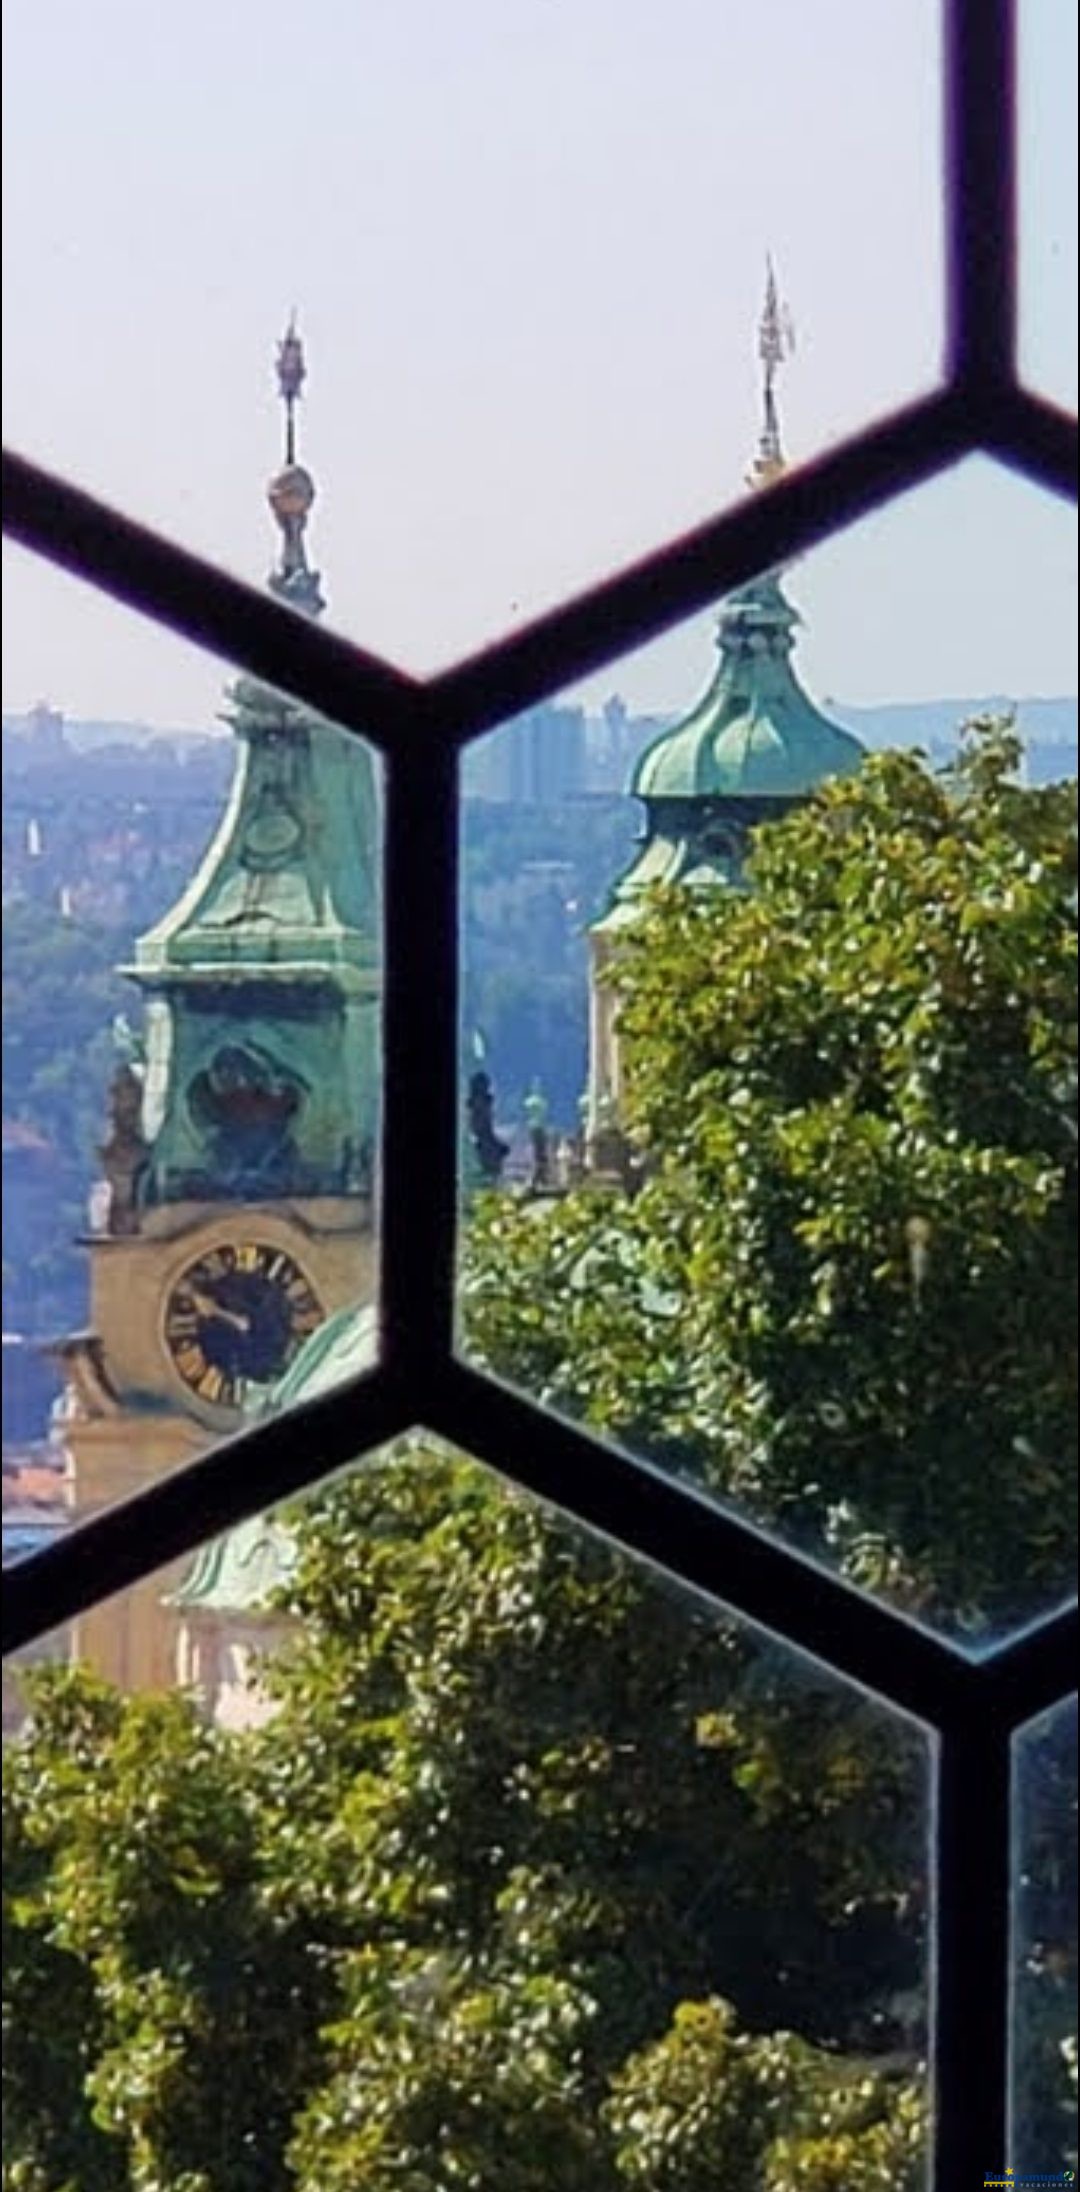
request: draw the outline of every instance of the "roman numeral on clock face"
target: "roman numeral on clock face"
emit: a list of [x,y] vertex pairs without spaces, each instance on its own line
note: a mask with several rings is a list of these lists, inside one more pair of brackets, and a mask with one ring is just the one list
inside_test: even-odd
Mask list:
[[163,1314],[163,1337],[177,1374],[193,1393],[212,1407],[235,1410],[242,1404],[246,1389],[273,1386],[299,1348],[323,1320],[324,1310],[302,1270],[287,1252],[260,1241],[214,1244],[178,1275]]

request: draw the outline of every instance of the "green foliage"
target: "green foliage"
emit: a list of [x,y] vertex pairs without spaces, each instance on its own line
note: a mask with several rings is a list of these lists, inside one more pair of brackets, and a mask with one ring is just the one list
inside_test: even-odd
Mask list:
[[[30,1732],[7,1752],[4,2192],[673,2192],[703,2192],[736,2177],[767,2192],[914,2192],[920,2181],[926,1751],[907,1724],[421,1438],[361,1466],[297,1514],[288,1645],[265,1674],[275,1713],[238,1735],[204,1727],[185,1699],[121,1701],[78,1673],[41,1673]],[[1010,1619],[1058,1590],[1071,1527],[1063,1439],[1075,1375],[1065,1276],[1074,1151],[1073,832],[1067,794],[1016,790],[1003,744],[989,735],[950,782],[889,756],[760,838],[753,896],[664,900],[626,949],[624,1011],[636,1126],[650,1169],[637,1197],[479,1203],[468,1247],[468,1341],[492,1369],[709,1483],[894,1598],[956,1623]],[[1067,2067],[1056,2003],[1032,2059],[1033,2095]],[[1045,1864],[1047,1941],[1067,1936],[1076,1905]]]
[[666,892],[626,938],[619,970],[631,1124],[647,1158],[647,1185],[630,1205],[579,1195],[538,1224],[535,1209],[493,1201],[479,1209],[469,1248],[470,1331],[478,1357],[559,1407],[689,1473],[899,1603],[976,1634],[1029,1615],[1068,1590],[1074,1566],[1076,1506],[1075,1099],[1076,1092],[1075,787],[1022,791],[1011,779],[1015,742],[990,724],[951,773],[933,778],[913,755],[881,755],[757,838],[750,894]]
[[5,2189],[70,2183],[84,2192],[267,2192],[290,2181],[279,2162],[284,2139],[314,2066],[324,1991],[308,1946],[268,1904],[264,1887],[256,1790],[246,1747],[202,1724],[182,1697],[122,1700],[83,1671],[50,1669],[32,1679],[35,1733],[5,1751]]
[[[767,2055],[774,2028],[797,2027],[780,2129],[798,2127],[837,2051],[891,2046],[913,2065],[919,2036],[909,2005],[921,1964],[923,1752],[913,1732],[452,1455],[420,1440],[362,1467],[297,1516],[297,1568],[288,1588],[293,1642],[266,1673],[278,1709],[266,1725],[232,1737],[200,1725],[182,1699],[118,1701],[69,1671],[37,1676],[34,1731],[9,1753],[15,1862],[38,1870],[9,1913],[20,1950],[8,1982],[10,2028],[27,2032],[25,2075],[6,2114],[8,2163],[47,2168],[59,2137],[80,2137],[79,2192],[297,2186],[304,2192],[482,2187],[482,2192],[612,2192],[634,2183],[615,2104],[636,2057],[656,2047],[682,2003],[723,1992]],[[31,2029],[59,1956],[79,1979],[83,2041],[63,2032],[64,2121],[36,2075]]]
[[702,2192],[705,2185],[755,2184],[767,2192],[920,2192],[924,2174],[925,2109],[921,2091],[819,2051],[786,2031],[763,2036],[740,2030],[731,2004],[716,1998],[680,2004],[664,2037],[631,2058],[617,2077],[605,2113],[615,2133],[620,2180],[638,2192]]
[[60,1855],[65,1829],[93,1775],[100,1744],[113,1733],[123,1709],[118,1699],[88,1677],[53,1675],[49,1730],[30,1749],[14,1744],[4,1750],[3,1871],[3,2192],[124,2192],[122,2157],[93,2121],[86,2087],[105,2044],[105,2029],[90,1968],[55,1937],[50,1905],[53,1865]]
[[823,2132],[778,2137],[766,2153],[763,2192],[923,2192],[925,2176],[926,2108],[921,2090],[912,2084],[893,2089],[871,2074],[850,2090],[824,2096],[821,2121],[828,2127]]
[[346,2012],[331,2033],[336,2072],[303,2113],[291,2151],[299,2183],[308,2192],[353,2192],[358,2184],[375,2192],[444,2192],[444,2188],[505,2185],[515,2192],[602,2192],[610,2177],[585,2090],[581,2041],[590,2010],[574,1983],[541,1973],[512,1973],[478,1982],[464,1969],[423,1953],[371,1950],[354,1958],[345,1974]]

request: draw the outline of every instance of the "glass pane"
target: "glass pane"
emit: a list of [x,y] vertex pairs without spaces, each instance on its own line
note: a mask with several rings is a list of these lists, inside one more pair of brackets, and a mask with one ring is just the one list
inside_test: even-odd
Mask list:
[[1070,1192],[1075,1156],[1075,695],[1069,642],[1076,542],[1069,512],[990,465],[975,461],[721,605],[716,643],[697,622],[585,688],[478,742],[464,762],[463,1349],[541,1400],[694,1480],[853,1581],[977,1649],[1071,1590],[1075,1541],[1075,1264]]
[[1077,17],[1067,0],[1023,0],[1019,9],[1020,361],[1024,377],[1033,388],[1075,410],[1077,398]]
[[1014,1743],[1014,1853],[1011,2156],[1018,2173],[1071,2171],[1071,2183],[1077,2169],[1077,1711],[1075,1697],[1020,1731]]
[[294,301],[311,355],[299,455],[315,462],[332,617],[367,644],[418,670],[455,658],[739,495],[766,254],[771,251],[798,327],[800,368],[791,399],[792,447],[802,458],[935,381],[940,369],[939,65],[937,7],[929,0],[821,0],[812,10],[776,0],[737,10],[678,0],[660,11],[603,0],[519,0],[512,18],[492,0],[414,0],[393,9],[330,5],[303,21],[283,0],[265,0],[257,18],[194,0],[169,24],[122,0],[88,14],[73,0],[14,0],[7,26],[7,436],[17,446],[250,578],[261,575],[248,521],[250,486],[278,448],[271,346]]
[[[47,2182],[126,2183],[136,2160],[148,2178],[318,2192],[497,2185],[506,2192],[617,2192],[660,2185],[679,2192],[730,2182],[916,2192],[924,2183],[928,1743],[913,1724],[624,1556],[420,1433],[340,1478],[305,1507],[251,1522],[203,1552],[154,1610],[174,1688],[122,1699],[75,1666],[30,1689],[31,1717],[5,1753],[9,1941],[7,2154]],[[98,1610],[121,1630],[136,1617],[128,1598]]]
[[[374,1215],[379,1079],[381,791],[375,760],[363,744],[245,677],[224,682],[221,664],[195,659],[204,706],[184,730],[175,695],[191,650],[15,550],[5,562],[37,605],[35,683],[12,690],[4,724],[4,1354],[4,1557],[20,1557],[51,1531],[130,1493],[235,1427],[267,1398],[310,1333],[320,1326],[327,1382],[338,1374],[334,1317],[346,1304],[373,1303],[377,1278]],[[50,690],[65,700],[67,713],[32,698]]]

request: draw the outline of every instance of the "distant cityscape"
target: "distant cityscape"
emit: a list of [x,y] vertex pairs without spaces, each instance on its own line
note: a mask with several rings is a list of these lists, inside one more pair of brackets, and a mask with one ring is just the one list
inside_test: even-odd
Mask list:
[[[615,694],[598,713],[568,704],[544,703],[486,736],[468,750],[466,797],[509,804],[539,805],[592,795],[627,793],[636,761],[647,745],[676,719],[676,712],[640,715]],[[17,800],[56,770],[88,763],[103,791],[128,773],[139,788],[167,801],[170,783],[186,801],[201,790],[216,798],[230,773],[233,748],[225,731],[158,728],[134,722],[69,718],[45,702],[22,714],[4,713],[3,782]],[[918,746],[939,761],[955,750],[960,725],[976,714],[1014,712],[1024,740],[1027,781],[1037,784],[1077,774],[1077,696],[1025,697],[994,694],[850,706],[827,695],[823,701],[833,719],[872,749]],[[4,828],[4,895],[9,895],[13,840]]]
[[[115,971],[132,937],[177,896],[218,824],[236,747],[226,734],[69,718],[44,702],[24,715],[4,715],[2,897],[9,928],[5,988],[4,1450],[37,1445],[59,1378],[41,1345],[83,1315],[84,1269],[76,1244],[98,1131],[113,1019],[131,1003],[128,986]],[[464,1010],[470,1026],[484,1033],[506,1130],[519,1115],[539,1056],[543,1061],[554,1118],[571,1123],[585,1074],[586,935],[637,835],[641,815],[628,792],[639,755],[675,718],[635,714],[616,696],[597,714],[565,703],[540,706],[479,742],[468,754],[465,773]],[[1014,708],[1025,742],[1025,775],[1033,785],[1076,775],[1077,699],[970,697],[859,708],[829,701],[831,716],[872,747],[919,745],[940,763],[955,749],[959,726],[972,715]]]
[[[3,717],[2,901],[5,908],[54,909],[64,921],[133,933],[157,916],[186,878],[218,823],[236,749],[228,734],[71,718],[43,702],[26,714]],[[546,932],[545,962],[569,974],[585,965],[560,953],[557,931],[569,925],[576,935],[601,909],[606,883],[640,826],[638,804],[628,796],[639,757],[675,717],[635,714],[616,696],[597,714],[567,704],[542,704],[469,747],[465,763],[466,923],[490,932],[491,952],[508,969],[517,950],[530,962],[539,930]],[[955,751],[959,727],[973,715],[1014,711],[1024,741],[1026,782],[1036,785],[1075,776],[1077,768],[1077,699],[1073,696],[1013,700],[995,695],[853,707],[829,700],[830,716],[870,748],[918,746],[940,765]],[[24,1114],[19,1125],[24,1136],[39,1124]]]

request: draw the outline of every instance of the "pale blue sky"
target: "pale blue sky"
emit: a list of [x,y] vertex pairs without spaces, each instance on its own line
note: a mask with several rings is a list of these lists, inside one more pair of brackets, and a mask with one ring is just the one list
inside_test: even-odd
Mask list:
[[[800,337],[781,389],[786,438],[796,458],[934,381],[940,356],[939,77],[934,0],[411,0],[185,0],[8,0],[5,65],[6,439],[258,581],[274,546],[262,491],[280,445],[270,361],[289,306],[298,304],[310,357],[301,446],[320,483],[311,540],[340,627],[421,670],[453,658],[733,498],[757,427],[754,333],[766,248],[775,254]],[[807,620],[802,660],[818,691],[853,701],[991,691],[1075,690],[1075,530],[1071,512],[975,465],[820,552],[791,579]],[[197,724],[215,709],[220,668],[16,552],[5,553],[5,707],[48,696],[71,713]],[[1026,0],[1025,367],[1041,387],[1075,401],[1075,25],[1069,0]],[[638,707],[672,707],[691,697],[709,657],[701,623],[592,682],[593,697],[618,687]]]

